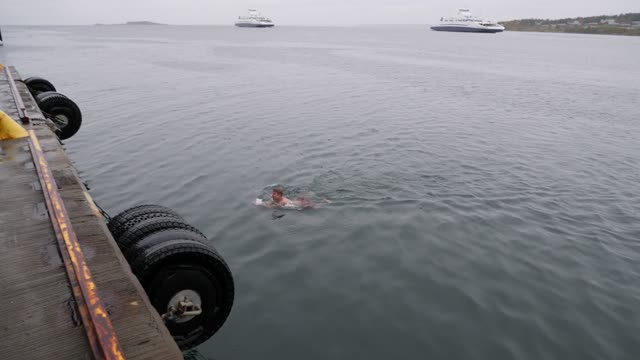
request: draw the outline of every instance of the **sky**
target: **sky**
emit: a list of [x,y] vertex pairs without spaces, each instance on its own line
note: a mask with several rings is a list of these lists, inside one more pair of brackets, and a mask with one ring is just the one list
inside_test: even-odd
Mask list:
[[500,21],[527,18],[560,18],[599,15],[609,15],[630,12],[640,12],[640,0],[461,0],[455,1],[437,0],[225,0],[16,0],[2,0],[0,11],[0,25],[91,25],[97,23],[109,24],[143,20],[180,25],[231,25],[239,15],[244,15],[248,8],[256,8],[265,16],[269,17],[278,25],[338,25],[395,24],[426,24],[435,23],[443,16],[454,16],[458,7],[468,7],[479,18]]

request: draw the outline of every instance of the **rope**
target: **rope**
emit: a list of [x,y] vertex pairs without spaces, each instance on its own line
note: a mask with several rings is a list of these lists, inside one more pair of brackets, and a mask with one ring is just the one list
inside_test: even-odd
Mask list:
[[98,204],[94,199],[93,201],[94,205],[98,208],[102,216],[109,222],[111,221],[112,217],[101,207]]

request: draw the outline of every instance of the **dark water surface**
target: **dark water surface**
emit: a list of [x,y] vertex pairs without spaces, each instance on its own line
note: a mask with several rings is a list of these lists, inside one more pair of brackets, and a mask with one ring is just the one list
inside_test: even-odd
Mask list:
[[[136,204],[151,202],[172,207],[211,238],[234,272],[237,288],[235,307],[221,331],[199,349],[208,357],[221,359],[638,359],[640,349],[640,38],[610,36],[513,33],[491,35],[432,32],[426,27],[391,27],[238,29],[232,27],[100,26],[92,27],[4,27],[0,61],[16,65],[23,76],[42,75],[79,104],[84,114],[83,128],[66,146],[95,199],[112,214]],[[312,191],[335,202],[320,210],[279,212],[249,205],[270,184],[281,183],[298,192]]]

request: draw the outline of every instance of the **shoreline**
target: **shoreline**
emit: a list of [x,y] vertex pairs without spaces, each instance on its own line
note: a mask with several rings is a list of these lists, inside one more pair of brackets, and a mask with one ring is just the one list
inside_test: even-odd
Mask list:
[[640,36],[640,13],[628,13],[617,15],[604,15],[584,17],[566,18],[553,20],[547,19],[525,19],[506,21],[500,21],[507,31],[547,32],[558,33],[569,33],[588,34],[611,35]]

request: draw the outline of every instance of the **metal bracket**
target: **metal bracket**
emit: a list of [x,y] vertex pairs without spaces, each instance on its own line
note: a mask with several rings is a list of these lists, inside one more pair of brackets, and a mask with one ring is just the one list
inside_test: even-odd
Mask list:
[[190,320],[191,318],[202,314],[202,310],[201,305],[193,302],[187,295],[182,295],[186,292],[195,294],[195,299],[197,303],[199,300],[199,296],[194,292],[190,290],[185,290],[184,292],[180,292],[171,299],[166,313],[161,316],[163,320],[175,322],[184,322]]

